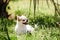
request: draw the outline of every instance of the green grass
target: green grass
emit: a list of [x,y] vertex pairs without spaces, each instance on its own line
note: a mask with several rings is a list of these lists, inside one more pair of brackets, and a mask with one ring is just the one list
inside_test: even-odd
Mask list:
[[[5,21],[5,19],[4,19],[4,23],[6,22],[8,23],[7,27],[8,27],[8,33],[9,33],[9,36],[11,40],[16,40],[19,39],[19,40],[60,40],[60,27],[57,26],[50,26],[48,25],[47,27],[45,25],[42,24],[42,25],[40,24],[38,25],[39,28],[37,30],[34,31],[34,33],[32,33],[32,35],[29,35],[29,34],[23,34],[23,35],[20,35],[20,37],[17,38],[17,36],[15,31],[15,25],[16,23],[12,21],[10,21],[8,20],[8,22],[7,21]],[[1,27],[4,27],[4,24],[3,24],[3,26],[2,26],[2,24],[1,24],[1,20],[0,20],[0,24],[1,24],[0,29]],[[3,33],[1,32],[0,36],[2,34],[3,35],[7,33]],[[49,21],[50,24],[50,21],[49,20],[46,20],[48,22]],[[43,20],[40,17],[39,19]],[[41,21],[40,20],[38,22]],[[38,16],[39,17],[39,16]],[[47,17],[46,18],[47,18]],[[45,19],[44,19],[45,20]],[[41,22],[42,23],[42,22]],[[45,22],[46,23],[46,22]]]
[[[38,28],[34,33],[32,33],[32,35],[29,35],[29,34],[23,34],[23,35],[20,35],[20,37],[17,38],[16,36],[16,33],[14,31],[12,33],[10,31],[9,36],[10,36],[11,40],[17,40],[18,38],[19,40],[60,40],[60,28],[57,27],[50,27],[50,28],[49,27],[44,27],[44,26]],[[14,30],[14,29],[13,29]],[[11,30],[12,31],[12,30]]]
[[[19,39],[19,40],[60,40],[60,28],[57,26],[57,27],[53,27],[53,26],[51,26],[49,27],[49,24],[48,27],[43,26],[42,27],[39,25],[39,27],[38,30],[35,31],[34,33],[32,33],[32,35],[29,35],[29,34],[20,35],[20,37],[18,38],[16,37],[16,34],[14,30],[15,26],[14,24],[12,25],[12,21],[10,25],[8,25],[8,32],[9,32],[9,35],[11,40],[16,40]],[[10,7],[10,9],[6,8],[9,14],[16,14],[17,15],[16,13],[20,13],[21,12],[21,13],[23,13],[24,15],[28,16],[28,13],[29,13],[29,0],[27,1],[25,0],[25,1],[15,1],[15,2],[11,1],[7,7],[9,6]],[[49,2],[49,7],[47,6],[46,1],[44,1],[42,2],[41,0],[39,4],[39,11],[38,11],[38,7],[36,11],[36,16],[40,15],[41,17],[44,18],[45,15],[48,15],[49,16],[49,15],[51,16],[54,15],[54,7],[51,2]],[[35,17],[33,16],[33,2],[31,6],[31,11],[30,12],[32,13],[30,14],[29,18],[32,18],[33,19],[32,17]],[[49,22],[51,22],[50,19],[47,18],[47,19],[46,18],[44,19],[47,22],[49,20]],[[43,22],[41,18],[40,17],[38,22],[39,24],[39,21],[41,22],[42,21]],[[20,12],[16,10],[20,10]],[[53,18],[51,19],[52,20]],[[31,19],[28,19],[31,20]],[[16,11],[17,11],[17,12]],[[16,13],[15,13],[16,12]],[[27,15],[26,14],[27,14]],[[40,20],[41,20],[41,21]],[[10,23],[10,22],[9,22]],[[32,24],[32,23],[31,24]]]

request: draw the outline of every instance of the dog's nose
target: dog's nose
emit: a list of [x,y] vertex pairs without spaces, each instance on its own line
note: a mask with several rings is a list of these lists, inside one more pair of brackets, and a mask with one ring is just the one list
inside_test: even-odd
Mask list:
[[25,21],[28,22],[28,19]]
[[28,19],[24,19],[26,20],[23,20],[23,24],[27,24],[28,23]]

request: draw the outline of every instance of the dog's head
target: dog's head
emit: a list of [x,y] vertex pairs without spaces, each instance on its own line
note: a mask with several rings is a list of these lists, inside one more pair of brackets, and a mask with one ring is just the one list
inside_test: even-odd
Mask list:
[[26,16],[22,15],[21,16],[17,16],[18,23],[19,22],[23,24],[27,24],[28,22],[28,20]]

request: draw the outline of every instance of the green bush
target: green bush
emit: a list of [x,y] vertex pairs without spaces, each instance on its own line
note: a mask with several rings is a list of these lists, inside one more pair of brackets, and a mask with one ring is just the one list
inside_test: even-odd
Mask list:
[[55,16],[44,16],[46,15],[43,16],[39,15],[38,17],[37,15],[34,22],[34,18],[33,17],[29,18],[30,22],[29,20],[30,25],[32,23],[33,24],[34,23],[40,25],[51,26],[57,26],[56,23],[56,21]]

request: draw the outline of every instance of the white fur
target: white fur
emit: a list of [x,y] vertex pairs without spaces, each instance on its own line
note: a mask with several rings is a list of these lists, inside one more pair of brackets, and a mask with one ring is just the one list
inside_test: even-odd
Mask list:
[[26,28],[27,32],[33,33],[34,29],[32,26],[28,25],[26,25]]
[[[24,25],[26,24],[22,24],[22,21],[19,22],[17,19],[17,23],[15,27],[15,31],[17,35],[24,34],[28,32],[32,33],[34,30],[34,28],[28,24]],[[20,18],[24,19],[28,19],[26,17],[22,15]]]

